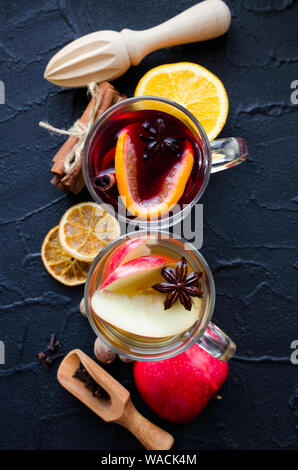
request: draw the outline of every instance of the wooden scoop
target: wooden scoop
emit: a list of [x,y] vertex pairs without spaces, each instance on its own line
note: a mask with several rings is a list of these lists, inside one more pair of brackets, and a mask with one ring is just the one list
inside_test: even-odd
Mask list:
[[[134,406],[131,400],[129,391],[125,388],[109,374],[79,349],[75,349],[68,354],[61,363],[57,373],[57,377],[60,384],[81,401],[106,422],[118,423],[130,431],[141,443],[147,450],[167,450],[171,448],[174,442],[173,436],[153,424],[139,413]],[[92,392],[79,380],[73,376],[81,362],[93,379],[107,392],[109,398],[100,398],[93,396]]]
[[165,47],[211,39],[224,34],[229,28],[231,21],[231,15],[228,6],[221,0],[205,0],[158,26],[142,31],[135,31],[128,29],[124,29],[120,32],[110,31],[99,31],[84,36],[70,43],[57,53],[50,61],[45,71],[44,77],[54,84],[66,87],[78,87],[85,86],[92,81],[98,82],[115,79],[125,73],[131,65],[138,65],[145,56],[154,51]]

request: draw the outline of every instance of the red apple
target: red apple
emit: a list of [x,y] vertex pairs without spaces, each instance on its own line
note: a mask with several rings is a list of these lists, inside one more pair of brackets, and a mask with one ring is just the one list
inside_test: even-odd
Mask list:
[[119,265],[129,261],[134,258],[137,258],[141,256],[150,255],[150,249],[146,245],[146,239],[142,238],[135,238],[137,239],[128,240],[120,246],[114,251],[110,257],[104,272],[102,279],[104,281]]
[[141,396],[151,410],[163,419],[177,423],[188,423],[198,416],[206,406],[211,398],[223,384],[227,378],[229,369],[228,364],[215,358],[196,344],[184,352],[172,358],[160,361],[150,362],[135,362],[133,370],[136,386]]

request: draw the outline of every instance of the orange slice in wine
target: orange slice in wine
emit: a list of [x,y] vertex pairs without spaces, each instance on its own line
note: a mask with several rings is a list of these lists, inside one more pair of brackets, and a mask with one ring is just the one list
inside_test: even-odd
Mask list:
[[[115,157],[115,168],[118,190],[122,200],[129,213],[137,217],[151,219],[160,217],[170,211],[178,202],[183,194],[194,164],[194,157],[192,147],[189,142],[185,141],[183,150],[179,158],[174,157],[172,165],[160,176],[160,167],[154,169],[158,180],[158,184],[146,181],[146,175],[147,171],[152,173],[152,165],[154,164],[149,161],[144,164],[143,155],[139,143],[134,135],[136,134],[134,125],[129,125],[120,132],[117,143]],[[156,186],[155,192],[150,192],[150,187]],[[154,165],[159,166],[155,161]],[[147,190],[147,196],[144,196]],[[149,188],[145,188],[146,184]]]

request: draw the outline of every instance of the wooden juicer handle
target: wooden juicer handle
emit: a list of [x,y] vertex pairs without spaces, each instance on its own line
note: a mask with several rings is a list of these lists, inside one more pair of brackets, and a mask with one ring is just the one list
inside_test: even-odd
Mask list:
[[138,65],[143,58],[148,54],[156,50],[166,47],[188,43],[208,40],[219,36],[223,34],[229,29],[231,21],[231,14],[228,6],[221,0],[206,0],[188,9],[169,20],[155,27],[142,31],[135,31],[128,29],[121,30],[121,35],[124,39],[129,57],[132,65]]

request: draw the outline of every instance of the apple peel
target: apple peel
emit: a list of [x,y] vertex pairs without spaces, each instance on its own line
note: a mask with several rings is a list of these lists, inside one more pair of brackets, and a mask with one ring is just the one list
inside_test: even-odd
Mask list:
[[150,254],[150,250],[146,244],[149,239],[141,238],[135,238],[137,239],[128,240],[124,243],[119,246],[111,255],[107,263],[102,276],[102,284],[109,276],[118,266],[127,262],[135,258],[145,256]]

